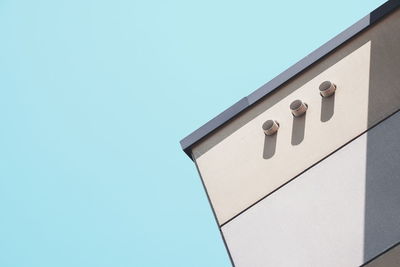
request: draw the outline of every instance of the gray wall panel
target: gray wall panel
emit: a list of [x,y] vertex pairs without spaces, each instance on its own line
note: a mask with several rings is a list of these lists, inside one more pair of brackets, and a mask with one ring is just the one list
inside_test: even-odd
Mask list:
[[376,130],[374,129],[367,133],[367,149],[365,202],[364,245],[364,258],[366,262],[381,252],[383,248],[389,247],[400,240],[400,123],[395,122],[396,118],[400,116],[397,113],[394,118],[390,118],[387,122],[381,124]]

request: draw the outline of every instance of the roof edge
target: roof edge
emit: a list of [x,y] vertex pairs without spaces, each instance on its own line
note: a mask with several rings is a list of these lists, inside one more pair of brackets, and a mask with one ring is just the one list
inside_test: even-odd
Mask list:
[[346,42],[356,35],[368,28],[400,7],[400,0],[389,0],[358,21],[354,24],[334,37],[302,59],[246,97],[243,98],[227,109],[181,140],[180,143],[183,150],[192,160],[194,160],[191,155],[191,147],[198,142],[213,132],[220,127],[234,118],[239,114],[250,107],[293,78]]

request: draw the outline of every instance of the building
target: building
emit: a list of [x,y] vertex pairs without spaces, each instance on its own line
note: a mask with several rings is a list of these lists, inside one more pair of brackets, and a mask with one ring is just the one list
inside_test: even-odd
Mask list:
[[278,266],[324,267],[369,266],[400,266],[400,7],[400,0],[390,0],[257,90],[242,99],[181,141],[182,148],[196,164],[233,265],[237,267]]

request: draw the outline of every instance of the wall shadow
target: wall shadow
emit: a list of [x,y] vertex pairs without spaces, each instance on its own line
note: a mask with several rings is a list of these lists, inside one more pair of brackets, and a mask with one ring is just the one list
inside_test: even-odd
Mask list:
[[321,104],[320,121],[322,122],[326,122],[330,120],[333,116],[334,115],[335,101],[335,97],[336,93],[328,97],[321,97]]
[[303,115],[299,117],[295,117],[293,116],[292,130],[291,139],[291,143],[293,146],[298,145],[304,140],[305,133],[306,115],[305,113],[304,115]]
[[[382,120],[388,118],[367,133],[367,156],[366,165],[364,231],[364,262],[371,259],[400,240],[400,114],[395,112],[399,110],[400,104],[400,10],[381,21],[382,29],[375,32],[371,39],[371,47],[368,108],[368,127],[372,127]],[[372,13],[371,20],[376,19]]]
[[380,253],[400,240],[400,144],[399,140],[400,132],[400,113],[398,112],[367,133],[367,152],[365,210],[364,227],[364,262],[368,261]]
[[277,138],[279,131],[277,133],[271,136],[269,136],[265,135],[263,153],[263,158],[265,159],[269,159],[273,157],[275,155],[277,142]]

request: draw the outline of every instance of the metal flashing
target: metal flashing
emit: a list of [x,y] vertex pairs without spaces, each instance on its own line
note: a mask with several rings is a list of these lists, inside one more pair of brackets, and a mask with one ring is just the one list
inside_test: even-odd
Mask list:
[[400,7],[400,0],[389,0],[345,30],[308,55],[302,59],[246,97],[243,98],[227,109],[180,141],[181,147],[188,156],[194,160],[191,156],[191,147],[198,142],[232,119],[245,110],[249,108],[275,90],[279,89],[284,84],[301,73],[309,67],[329,54],[337,48],[355,36],[368,28]]

